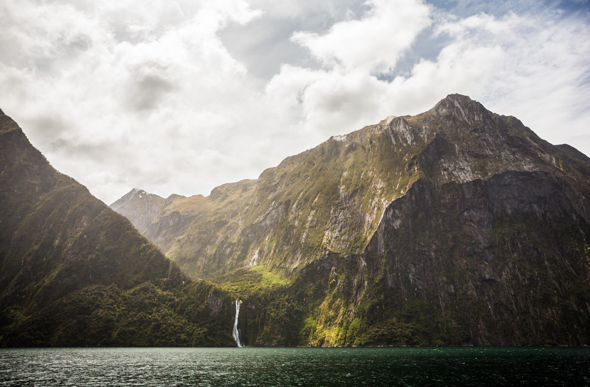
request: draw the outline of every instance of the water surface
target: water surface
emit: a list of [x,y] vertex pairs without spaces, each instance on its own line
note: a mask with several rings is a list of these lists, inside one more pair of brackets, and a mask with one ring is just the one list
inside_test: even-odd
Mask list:
[[11,386],[207,386],[472,386],[590,386],[590,350],[581,348],[271,348],[62,348],[58,349],[0,349],[0,385]]

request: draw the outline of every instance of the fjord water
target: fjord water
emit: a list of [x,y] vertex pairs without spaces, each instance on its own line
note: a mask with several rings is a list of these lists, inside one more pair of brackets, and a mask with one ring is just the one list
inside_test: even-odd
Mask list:
[[378,386],[590,386],[590,350],[583,348],[84,348],[62,348],[58,349],[0,349],[0,385],[37,386],[69,385],[76,386],[144,386]]

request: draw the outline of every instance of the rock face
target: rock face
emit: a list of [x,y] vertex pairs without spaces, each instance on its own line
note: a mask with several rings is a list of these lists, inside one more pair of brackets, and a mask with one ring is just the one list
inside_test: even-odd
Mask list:
[[[450,183],[439,186],[425,179],[416,182],[407,194],[387,208],[380,226],[364,254],[348,257],[349,265],[342,264],[343,256],[329,262],[329,275],[335,282],[333,290],[328,286],[318,317],[321,325],[330,327],[330,335],[311,334],[312,341],[343,345],[372,343],[505,345],[588,344],[590,313],[588,309],[588,246],[590,201],[568,183],[545,172],[508,172],[462,184]],[[364,334],[349,332],[356,321],[365,328]]]
[[[493,114],[477,102],[460,95],[450,95],[429,111],[415,116],[393,117],[345,136],[334,137],[315,148],[284,160],[279,166],[264,171],[258,180],[227,184],[213,190],[210,196],[185,197],[164,206],[144,234],[193,277],[214,278],[224,273],[261,266],[290,280],[280,297],[265,307],[262,295],[243,295],[247,311],[243,329],[247,343],[287,345],[347,345],[412,344],[499,345],[590,344],[590,160],[568,145],[554,146],[544,141],[515,118]],[[278,318],[290,312],[288,321]]]
[[[229,296],[209,283],[191,281],[151,243],[135,230],[129,221],[92,196],[84,186],[53,169],[41,153],[32,146],[16,123],[0,111],[0,346],[46,346],[117,345],[121,346],[198,345],[231,345],[231,310],[219,307]],[[210,316],[207,298],[214,300],[215,316]]]

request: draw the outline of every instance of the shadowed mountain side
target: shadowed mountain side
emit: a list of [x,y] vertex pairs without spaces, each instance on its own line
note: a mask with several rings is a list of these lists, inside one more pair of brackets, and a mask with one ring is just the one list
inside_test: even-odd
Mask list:
[[[129,221],[92,196],[84,186],[53,169],[41,153],[32,146],[16,123],[4,114],[0,116],[0,346],[99,345],[231,345],[231,301],[225,299],[227,294],[202,281],[193,283],[151,243],[138,233]],[[214,293],[220,307],[211,315],[208,304]]]
[[350,257],[334,256],[323,265],[332,285],[327,286],[314,319],[316,325],[310,330],[308,340],[315,344],[347,345],[388,344],[449,345],[587,345],[590,341],[590,312],[587,307],[590,296],[587,238],[590,234],[590,201],[562,180],[543,172],[508,172],[491,178],[462,184],[452,183],[437,186],[425,180],[418,181],[404,197],[387,208],[380,226],[364,254]]

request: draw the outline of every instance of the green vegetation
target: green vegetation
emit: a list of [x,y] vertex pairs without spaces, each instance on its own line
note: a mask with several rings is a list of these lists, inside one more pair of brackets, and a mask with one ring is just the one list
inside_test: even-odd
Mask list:
[[[211,291],[211,285],[203,282],[192,283],[180,289],[176,288],[165,290],[169,284],[164,280],[159,287],[148,282],[127,291],[122,291],[114,284],[109,286],[99,285],[87,286],[64,297],[35,312],[26,318],[13,310],[13,316],[3,328],[3,339],[1,343],[5,346],[233,346],[233,340],[230,335],[231,329],[231,317],[227,308],[220,313],[213,315],[203,292]],[[231,303],[225,296],[223,300],[226,305]]]
[[137,232],[127,219],[115,213],[89,193],[86,188],[54,170],[40,153],[31,146],[18,126],[8,117],[0,115],[0,206],[0,346],[105,346],[234,345],[231,336],[232,315],[226,306],[231,304],[228,294],[210,283],[190,280],[153,245]]

